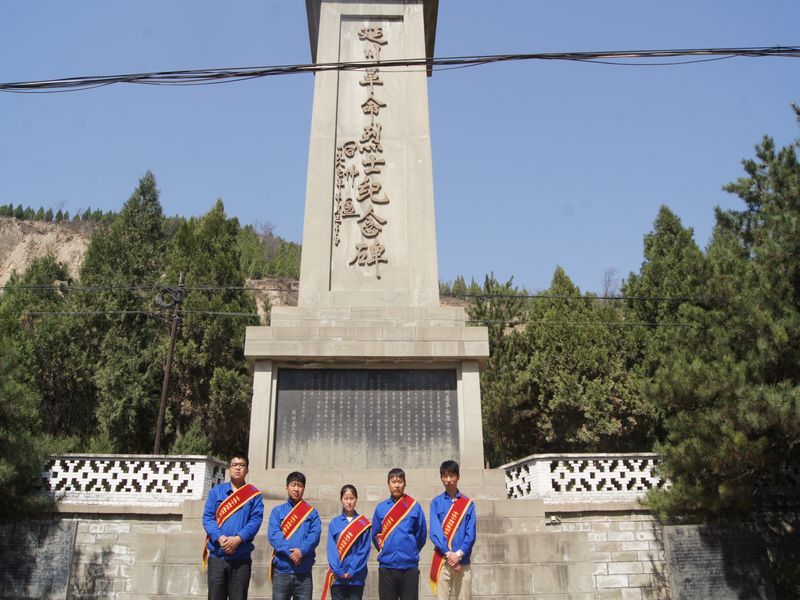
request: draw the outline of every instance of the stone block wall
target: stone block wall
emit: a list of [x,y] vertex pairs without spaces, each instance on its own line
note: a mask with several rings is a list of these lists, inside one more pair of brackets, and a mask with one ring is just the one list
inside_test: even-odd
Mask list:
[[[478,543],[473,556],[473,597],[488,600],[510,599],[629,600],[666,600],[670,598],[661,528],[653,517],[643,512],[591,513],[554,513],[556,520],[542,513],[539,503],[527,501],[482,501]],[[79,599],[108,598],[114,600],[131,600],[141,598],[205,598],[205,575],[199,567],[203,538],[196,514],[201,502],[188,502],[186,520],[177,515],[81,515],[78,519],[78,529],[72,567],[69,597]],[[267,569],[269,550],[262,530],[255,555],[251,597],[257,600],[271,597]],[[424,579],[429,565],[430,546],[425,546],[421,568],[421,598],[432,598]],[[319,592],[324,570],[324,539],[318,550],[318,565],[315,569],[315,595]],[[376,567],[373,555],[369,582],[365,598],[377,597]]]
[[120,600],[125,593],[134,591],[135,556],[148,550],[140,544],[141,535],[169,534],[181,532],[181,521],[179,516],[94,514],[83,514],[75,518],[78,524],[69,583],[68,598],[81,599],[103,598],[113,600]]
[[552,531],[567,534],[583,533],[586,537],[585,559],[591,562],[594,596],[596,600],[616,599],[623,600],[667,600],[670,596],[662,528],[658,521],[648,513],[571,514],[565,513],[557,516],[547,527]]

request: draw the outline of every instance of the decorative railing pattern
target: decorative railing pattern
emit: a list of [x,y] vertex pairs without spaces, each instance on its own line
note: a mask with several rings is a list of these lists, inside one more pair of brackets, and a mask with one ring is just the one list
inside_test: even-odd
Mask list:
[[219,460],[205,456],[116,455],[69,454],[50,457],[45,463],[42,473],[42,487],[44,492],[60,503],[117,506],[140,506],[144,507],[177,506],[185,500],[202,499],[212,486],[223,481],[226,465]]
[[653,453],[632,454],[557,454],[533,455],[503,466],[509,498],[526,498],[539,499],[549,503],[629,503],[639,501],[649,490],[670,485],[656,472],[661,458]]

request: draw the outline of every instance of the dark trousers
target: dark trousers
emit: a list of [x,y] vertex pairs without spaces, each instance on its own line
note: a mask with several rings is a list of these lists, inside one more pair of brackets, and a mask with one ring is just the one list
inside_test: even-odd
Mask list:
[[409,569],[391,569],[379,567],[379,600],[418,600],[419,576],[419,569],[415,568]]
[[275,572],[273,576],[272,589],[272,596],[273,600],[311,600],[313,591],[312,577],[311,573],[304,574],[282,573]]
[[331,594],[332,600],[361,600],[363,595],[364,586],[334,585],[331,589]]
[[208,600],[247,600],[249,584],[251,573],[251,560],[226,560],[210,556],[208,560]]

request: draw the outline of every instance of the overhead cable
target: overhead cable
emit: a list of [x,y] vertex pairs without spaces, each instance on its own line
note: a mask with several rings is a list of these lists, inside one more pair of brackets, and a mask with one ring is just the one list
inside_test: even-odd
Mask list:
[[[549,61],[571,61],[624,66],[671,66],[735,58],[758,58],[771,57],[800,58],[800,46],[788,46],[654,50],[601,51],[541,53],[516,53],[510,54],[380,60],[380,67],[387,70],[414,67],[436,70],[470,67],[505,62],[534,60]],[[220,68],[147,72],[118,75],[87,76],[31,81],[0,83],[0,91],[14,93],[50,93],[86,90],[120,83],[150,85],[165,85],[172,86],[217,84],[273,76],[294,74],[362,70],[375,67],[375,61],[354,61],[350,62],[314,63],[268,66]],[[641,62],[650,59],[654,62]],[[687,60],[668,60],[683,58]]]
[[[691,303],[701,302],[697,298],[678,296],[673,297],[659,296],[594,295],[590,294],[580,295],[557,295],[542,293],[537,294],[523,293],[441,293],[440,298],[459,298],[467,301],[472,300],[514,299],[525,300],[557,300],[561,301],[570,300],[593,301],[597,300],[620,301],[686,302]],[[61,284],[48,285],[44,284],[5,284],[0,290],[51,291],[66,293],[97,293],[107,291],[154,291],[166,286],[160,285],[120,285],[98,286],[72,286]],[[255,292],[298,293],[297,289],[278,287],[250,286],[202,285],[186,285],[183,289],[187,292],[242,291]]]

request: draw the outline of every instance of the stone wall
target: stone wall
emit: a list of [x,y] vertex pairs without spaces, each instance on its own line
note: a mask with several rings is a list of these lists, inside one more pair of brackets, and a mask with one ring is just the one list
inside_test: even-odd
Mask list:
[[568,533],[581,532],[586,533],[587,557],[592,566],[593,587],[595,600],[616,599],[634,600],[664,599],[669,598],[669,588],[662,529],[658,521],[649,513],[635,512],[624,514],[619,513],[597,514],[565,513],[559,516],[548,527],[554,532]]
[[165,534],[179,532],[181,528],[181,518],[177,515],[149,515],[83,514],[73,517],[78,524],[69,585],[69,598],[105,598],[117,600],[125,593],[134,592],[133,574],[138,537],[142,534]]
[[[479,526],[479,540],[474,555],[474,597],[482,599],[519,598],[543,599],[557,597],[573,600],[665,600],[670,598],[661,528],[651,515],[639,512],[597,514],[561,513],[554,519],[541,513],[536,518],[525,514],[535,507],[529,502],[495,501],[493,508],[483,501]],[[197,529],[198,503],[193,502],[185,524],[177,515],[80,515],[72,568],[69,598],[108,598],[114,600],[132,600],[136,598],[205,598],[205,580],[199,562],[203,539],[202,532],[183,529]],[[251,595],[256,600],[270,597],[266,569],[269,554],[263,530],[258,539]],[[366,598],[370,598],[377,579],[373,556]],[[324,552],[320,551],[314,578],[318,587],[322,579]],[[422,575],[428,571],[430,545],[423,550]],[[432,597],[422,578],[421,598]]]

